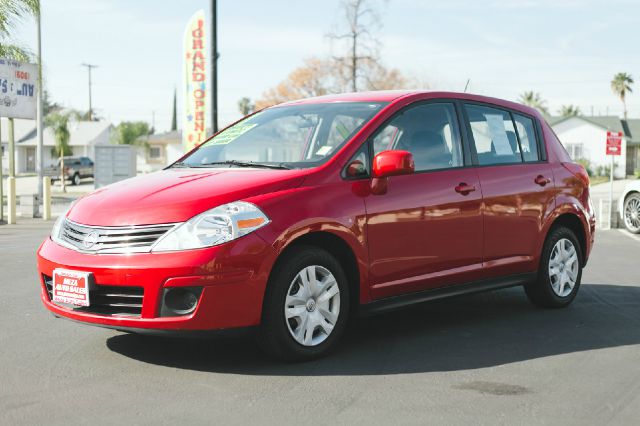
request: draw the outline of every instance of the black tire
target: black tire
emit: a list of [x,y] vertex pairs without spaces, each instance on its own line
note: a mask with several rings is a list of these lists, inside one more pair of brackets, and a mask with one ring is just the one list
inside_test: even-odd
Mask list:
[[[313,246],[300,246],[285,253],[286,258],[276,266],[269,279],[263,305],[262,319],[258,334],[258,342],[265,352],[276,359],[287,361],[307,361],[324,356],[336,345],[343,333],[348,321],[350,301],[348,281],[341,265],[331,254],[324,250]],[[287,295],[296,276],[306,267],[316,265],[327,269],[334,277],[339,290],[340,301],[338,318],[334,325],[333,329],[323,341],[315,346],[305,346],[294,339],[284,314]]]
[[623,207],[623,212],[624,222],[626,229],[630,232],[634,234],[640,234],[640,225],[638,225],[639,217],[632,218],[631,216],[634,210],[636,215],[640,215],[640,211],[638,211],[640,204],[640,193],[634,193],[626,197]]
[[74,174],[71,180],[72,180],[72,184],[75,186],[78,186],[80,183],[80,175],[76,173],[77,174]]
[[[524,286],[526,294],[531,302],[538,307],[547,308],[562,308],[567,306],[573,301],[577,294],[580,286],[582,271],[582,249],[576,236],[569,228],[562,226],[558,226],[551,229],[543,246],[537,280],[529,283]],[[575,249],[577,257],[577,270],[575,283],[569,294],[561,296],[556,293],[553,288],[549,270],[549,266],[554,248],[559,241],[564,239],[569,240]]]

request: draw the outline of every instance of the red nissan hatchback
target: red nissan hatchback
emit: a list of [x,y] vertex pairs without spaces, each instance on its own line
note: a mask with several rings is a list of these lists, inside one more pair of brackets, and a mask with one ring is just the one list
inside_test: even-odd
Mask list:
[[567,306],[575,298],[594,239],[595,222],[586,170],[572,161],[540,114],[531,108],[501,100],[466,94],[438,92],[374,92],[321,97],[287,103],[260,111],[223,130],[165,170],[113,184],[81,198],[57,220],[51,234],[37,251],[43,304],[58,317],[133,332],[182,332],[257,327],[260,345],[275,357],[301,360],[320,356],[336,345],[353,313],[370,313],[459,294],[522,285],[528,297],[538,306],[557,308]]

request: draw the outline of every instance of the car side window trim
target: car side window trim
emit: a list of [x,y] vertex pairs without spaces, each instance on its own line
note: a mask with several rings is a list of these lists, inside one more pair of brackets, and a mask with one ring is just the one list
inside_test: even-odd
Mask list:
[[[514,116],[514,113],[510,110],[508,111],[516,136],[516,141],[518,145],[520,159],[522,164],[523,163],[527,163],[527,161],[525,161],[524,154],[522,148],[521,138],[518,130]],[[538,158],[540,158],[539,155],[538,153]]]

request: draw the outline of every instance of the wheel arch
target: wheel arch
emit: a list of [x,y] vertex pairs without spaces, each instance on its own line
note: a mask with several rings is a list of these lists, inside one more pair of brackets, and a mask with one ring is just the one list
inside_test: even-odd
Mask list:
[[280,252],[272,269],[270,276],[276,271],[280,264],[286,260],[288,253],[302,246],[311,246],[323,249],[335,257],[342,267],[347,277],[349,289],[349,295],[350,303],[352,308],[351,312],[355,312],[360,303],[362,276],[356,255],[350,245],[342,238],[334,233],[325,231],[313,231],[299,236],[288,243]]
[[572,212],[564,212],[555,217],[547,231],[545,239],[556,227],[563,226],[571,230],[575,235],[580,245],[581,253],[581,263],[583,267],[585,266],[588,258],[588,246],[587,235],[585,229],[585,225],[578,215]]

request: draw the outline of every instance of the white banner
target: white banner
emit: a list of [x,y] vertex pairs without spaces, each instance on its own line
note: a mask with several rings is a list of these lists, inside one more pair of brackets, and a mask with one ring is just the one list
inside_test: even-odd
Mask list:
[[184,103],[182,125],[183,146],[186,152],[205,140],[208,121],[207,95],[209,50],[205,35],[205,13],[203,9],[193,15],[186,27],[184,38]]
[[34,64],[26,64],[11,60],[0,58],[0,116],[11,118],[36,119],[37,66]]

